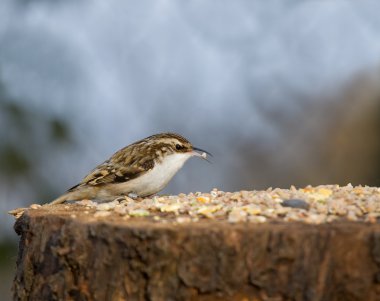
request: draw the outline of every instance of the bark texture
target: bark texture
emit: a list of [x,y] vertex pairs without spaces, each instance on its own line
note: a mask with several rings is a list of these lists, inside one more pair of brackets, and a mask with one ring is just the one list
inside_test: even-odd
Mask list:
[[81,209],[71,210],[59,210],[64,205],[58,205],[56,210],[37,209],[26,211],[15,225],[15,230],[21,237],[17,262],[17,269],[13,288],[14,300],[130,300],[269,300],[273,301],[288,300],[331,300],[342,301],[365,300],[370,301],[380,300],[380,224],[346,222],[318,225],[285,222],[256,224],[248,223],[230,224],[224,221],[203,220],[186,224],[159,223],[147,218],[132,218],[126,221],[119,217],[95,218]]

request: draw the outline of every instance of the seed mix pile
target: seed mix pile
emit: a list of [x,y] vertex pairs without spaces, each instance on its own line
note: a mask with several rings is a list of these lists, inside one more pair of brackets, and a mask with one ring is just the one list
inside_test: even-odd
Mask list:
[[[297,189],[293,186],[289,189],[270,188],[263,191],[250,191],[226,192],[216,189],[208,193],[200,192],[167,196],[155,196],[151,198],[139,199],[133,199],[126,196],[107,203],[99,203],[89,200],[77,201],[75,207],[81,206],[85,214],[91,215],[96,218],[108,218],[117,216],[126,219],[143,217],[158,222],[165,223],[169,222],[182,223],[196,222],[202,219],[225,220],[231,223],[243,222],[262,223],[269,221],[296,221],[314,224],[327,223],[339,220],[360,221],[374,223],[380,221],[380,187],[354,186],[350,184],[342,187],[338,185],[308,186],[304,188]],[[68,210],[72,208],[70,204],[63,204],[64,208]],[[41,208],[41,205],[31,205],[31,209]]]

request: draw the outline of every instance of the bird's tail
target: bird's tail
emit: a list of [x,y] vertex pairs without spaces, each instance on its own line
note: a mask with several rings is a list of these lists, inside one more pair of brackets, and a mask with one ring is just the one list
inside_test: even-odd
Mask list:
[[[42,205],[45,206],[49,206],[63,203],[68,200],[72,200],[75,195],[73,192],[68,192],[53,200],[52,202]],[[17,218],[21,216],[24,212],[24,211],[28,209],[29,208],[18,208],[10,211],[8,211],[8,214],[14,215]]]
[[98,190],[92,187],[80,187],[74,186],[76,187],[72,188],[65,193],[46,205],[54,205],[63,203],[66,201],[70,201],[86,199],[93,199],[97,197],[97,192]]
[[72,200],[75,199],[75,196],[73,192],[67,192],[46,205],[54,205],[63,203],[68,200]]

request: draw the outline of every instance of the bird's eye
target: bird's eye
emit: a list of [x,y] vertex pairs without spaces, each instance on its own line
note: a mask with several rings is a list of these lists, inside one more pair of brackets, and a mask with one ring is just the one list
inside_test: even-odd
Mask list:
[[179,150],[183,149],[183,146],[179,144],[176,144],[176,149]]

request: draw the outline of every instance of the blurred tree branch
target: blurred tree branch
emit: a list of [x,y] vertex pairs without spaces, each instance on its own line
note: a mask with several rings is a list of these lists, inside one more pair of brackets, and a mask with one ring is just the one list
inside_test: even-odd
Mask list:
[[51,184],[46,182],[46,176],[43,176],[40,167],[49,151],[55,146],[64,147],[70,146],[74,143],[69,125],[66,120],[56,116],[52,116],[49,112],[40,110],[39,111],[31,109],[26,100],[15,99],[14,97],[10,96],[4,84],[0,78],[0,139],[2,142],[0,145],[0,179],[8,186],[12,186],[20,180],[26,180],[31,189],[29,189],[37,195],[30,197],[47,198],[53,191]]

